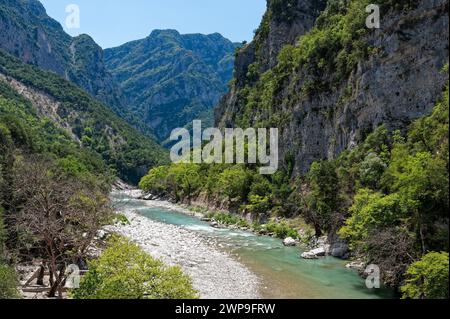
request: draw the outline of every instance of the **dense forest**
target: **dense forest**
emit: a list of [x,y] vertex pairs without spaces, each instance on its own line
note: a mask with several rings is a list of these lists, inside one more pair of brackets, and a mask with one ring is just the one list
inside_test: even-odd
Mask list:
[[4,75],[16,80],[37,91],[48,95],[54,99],[58,105],[56,115],[63,121],[69,131],[84,147],[88,148],[101,155],[106,162],[116,171],[118,175],[125,180],[133,182],[138,181],[141,174],[149,167],[159,163],[163,163],[168,160],[167,152],[155,142],[135,131],[131,126],[111,112],[107,107],[71,83],[50,72],[46,72],[38,68],[24,63],[4,52],[0,51],[0,72]]

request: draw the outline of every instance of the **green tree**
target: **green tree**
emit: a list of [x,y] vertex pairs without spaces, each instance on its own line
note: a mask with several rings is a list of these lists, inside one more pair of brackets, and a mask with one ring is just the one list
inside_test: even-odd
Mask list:
[[160,261],[153,258],[140,249],[138,246],[121,237],[115,237],[110,240],[109,246],[98,259],[91,262],[89,266],[89,272],[82,278],[79,289],[73,290],[72,295],[74,299],[193,299],[198,297],[197,293],[194,289],[190,278],[182,273],[181,269],[177,267],[170,267],[166,266]]
[[264,197],[269,197],[272,191],[272,184],[263,176],[257,173],[255,173],[252,177],[252,182],[250,188],[250,194],[248,195],[256,195]]
[[383,195],[383,194],[366,189],[361,189],[355,197],[353,206],[350,208],[351,217],[345,222],[345,226],[340,229],[339,234],[350,241],[352,248],[356,249],[361,248],[365,249],[365,241],[372,232],[389,227],[399,226],[402,220],[407,217],[408,208],[398,194]]
[[190,202],[192,196],[199,190],[202,185],[202,181],[200,173],[200,166],[196,164],[176,164],[169,167],[167,178],[170,188],[175,196],[177,200],[187,199]]
[[16,273],[11,267],[4,265],[0,263],[0,299],[15,299],[20,297],[20,294],[17,288],[19,284]]
[[262,214],[267,213],[270,209],[271,208],[270,199],[266,196],[254,195],[250,195],[249,198],[249,204],[244,206],[245,209],[252,213]]
[[[4,210],[2,206],[0,206],[0,264],[4,258],[5,250],[6,232],[6,231],[3,219],[3,212]],[[1,174],[0,177],[1,179]]]
[[230,199],[245,200],[249,191],[249,176],[248,172],[245,167],[240,165],[236,165],[224,170],[219,176],[218,185],[219,190]]
[[404,299],[449,299],[449,254],[446,252],[431,252],[427,254],[420,260],[412,264],[407,270],[405,283],[401,288]]
[[169,168],[166,166],[160,166],[162,167],[157,167],[150,170],[148,174],[142,178],[138,186],[143,190],[147,192],[154,192],[152,193],[160,194],[168,190],[167,181],[167,177]]
[[317,235],[320,236],[323,230],[329,230],[331,217],[332,213],[336,212],[339,206],[338,204],[339,196],[339,181],[337,176],[335,163],[330,161],[313,162],[307,177],[311,190],[306,200],[308,205],[307,219],[313,223]]
[[361,164],[360,167],[360,180],[362,184],[367,187],[370,187],[374,189],[378,188],[379,183],[382,176],[387,166],[381,158],[377,154],[373,153],[369,153]]

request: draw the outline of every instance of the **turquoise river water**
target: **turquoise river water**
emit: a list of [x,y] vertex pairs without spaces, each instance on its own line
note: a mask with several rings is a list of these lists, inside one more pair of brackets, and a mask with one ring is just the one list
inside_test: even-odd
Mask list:
[[185,228],[215,241],[218,247],[230,253],[257,275],[261,281],[260,293],[264,298],[315,299],[323,298],[330,299],[357,299],[380,298],[394,298],[394,294],[389,289],[368,289],[365,284],[365,280],[360,277],[355,270],[345,269],[346,262],[336,258],[328,257],[316,260],[305,260],[300,258],[301,250],[297,247],[284,247],[281,240],[238,230],[212,228],[209,224],[189,215],[162,208],[150,208],[146,206],[145,202],[121,195],[113,198],[119,202],[122,209],[131,209],[144,216],[154,221],[175,225]]

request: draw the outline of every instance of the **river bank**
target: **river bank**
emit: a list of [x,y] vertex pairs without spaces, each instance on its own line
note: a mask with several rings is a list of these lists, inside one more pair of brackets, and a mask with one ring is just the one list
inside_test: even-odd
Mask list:
[[[121,209],[120,203],[116,204],[116,209],[127,217],[131,224],[121,225],[108,226],[106,230],[118,233],[130,239],[151,255],[160,259],[167,264],[180,266],[192,279],[194,287],[199,291],[201,299],[254,299],[259,298],[259,280],[251,271],[229,254],[216,247],[214,241],[206,239],[192,231],[176,226],[154,221],[140,215],[129,208]],[[165,201],[142,201],[142,204],[150,208],[155,207],[179,211],[184,209],[184,213],[193,214],[186,209]],[[139,198],[140,191],[136,190],[120,191],[133,198]],[[116,195],[118,191],[113,191]]]
[[[355,270],[345,268],[346,261],[328,256],[313,260],[300,259],[301,248],[284,246],[281,240],[268,236],[261,236],[250,232],[232,228],[212,227],[209,222],[201,220],[200,214],[190,211],[185,207],[162,201],[140,200],[140,191],[128,190],[124,192],[114,192],[110,195],[118,212],[123,213],[133,222],[130,226],[118,226],[117,232],[129,237],[136,238],[141,247],[154,256],[162,258],[166,263],[180,265],[187,274],[191,275],[195,286],[200,292],[202,298],[213,298],[225,296],[229,299],[236,298],[292,299],[379,298],[392,298],[389,291],[367,288],[364,281]],[[195,263],[189,264],[192,259]]]

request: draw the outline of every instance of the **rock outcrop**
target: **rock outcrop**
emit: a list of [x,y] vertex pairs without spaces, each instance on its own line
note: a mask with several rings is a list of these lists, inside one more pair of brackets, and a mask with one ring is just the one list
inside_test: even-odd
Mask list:
[[[278,52],[288,44],[293,44],[316,24],[324,4],[313,0],[301,1],[269,1],[269,9],[253,42],[240,50],[236,58],[235,71],[235,84],[216,109],[216,124],[221,127],[234,127],[242,125],[256,126],[260,125],[277,126],[280,130],[280,160],[294,158],[294,175],[299,175],[307,172],[311,163],[318,160],[334,158],[343,151],[353,148],[377,127],[383,124],[390,130],[404,130],[411,121],[430,113],[449,76],[441,71],[448,60],[448,0],[419,1],[413,6],[400,10],[393,7],[383,12],[381,29],[369,31],[363,39],[371,49],[368,56],[360,59],[353,70],[328,89],[322,89],[320,80],[316,87],[308,88],[310,78],[314,75],[305,63],[282,74],[284,80],[273,92],[272,101],[265,112],[261,105],[248,104],[248,97],[257,85],[263,85],[262,80],[255,84],[263,75],[266,70],[276,70]],[[331,70],[321,81],[327,81],[338,78],[336,70]],[[275,4],[282,6],[284,14],[278,17],[271,8]],[[292,8],[305,8],[298,13],[288,14]]]

